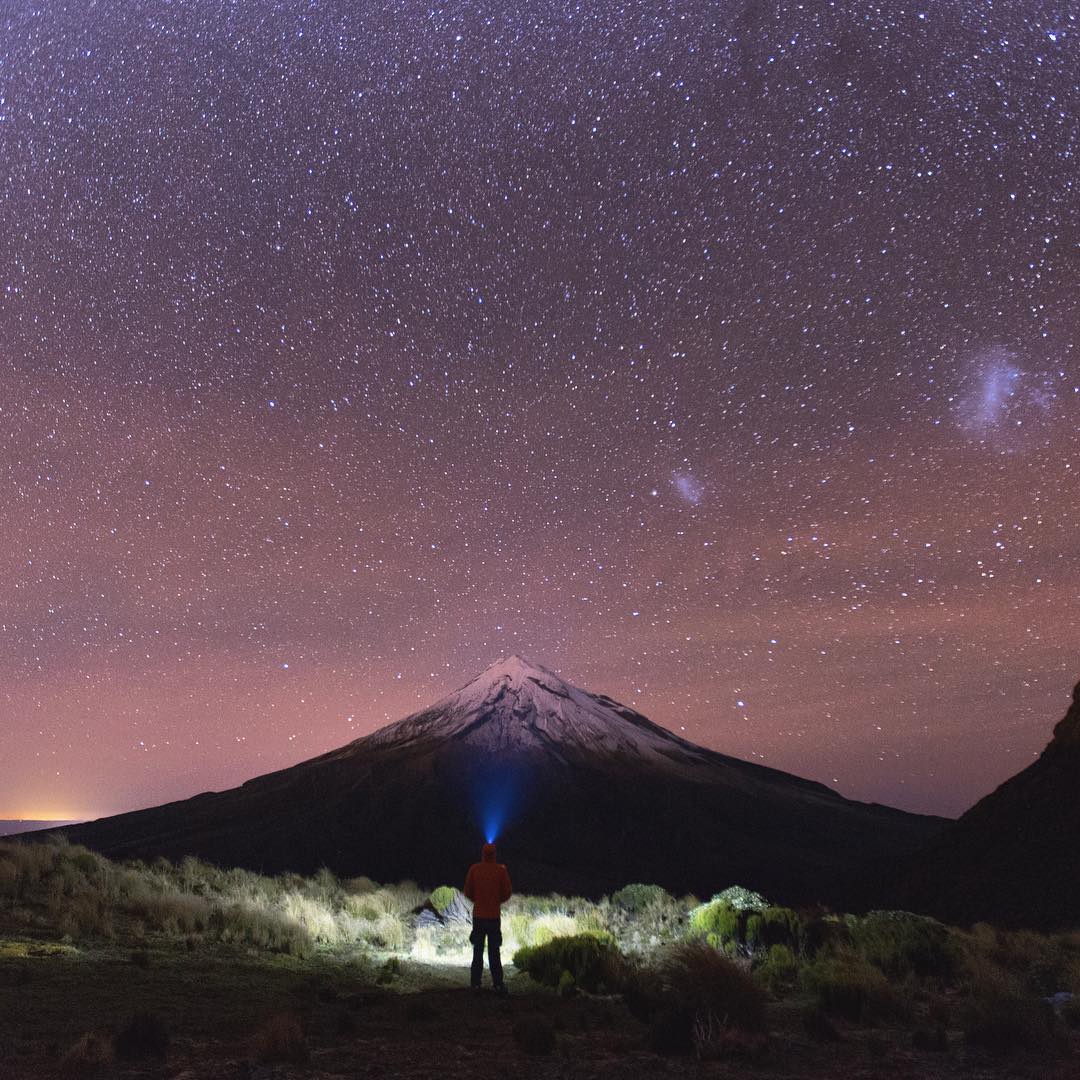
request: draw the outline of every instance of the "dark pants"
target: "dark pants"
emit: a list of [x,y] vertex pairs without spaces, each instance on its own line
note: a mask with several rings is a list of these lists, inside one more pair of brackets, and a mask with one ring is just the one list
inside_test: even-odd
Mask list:
[[486,919],[474,917],[470,940],[473,945],[473,958],[471,968],[471,983],[473,987],[480,987],[482,978],[484,945],[486,938],[488,949],[488,962],[494,987],[502,986],[503,978],[500,951],[502,940],[500,918]]

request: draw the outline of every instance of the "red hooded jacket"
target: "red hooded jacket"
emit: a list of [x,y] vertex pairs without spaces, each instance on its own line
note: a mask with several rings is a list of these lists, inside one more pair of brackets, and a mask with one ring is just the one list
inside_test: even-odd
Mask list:
[[500,905],[511,897],[511,882],[506,866],[496,862],[496,849],[494,844],[484,844],[482,851],[482,861],[470,866],[466,878],[464,892],[466,897],[473,902],[473,918],[490,919],[498,919],[500,915]]

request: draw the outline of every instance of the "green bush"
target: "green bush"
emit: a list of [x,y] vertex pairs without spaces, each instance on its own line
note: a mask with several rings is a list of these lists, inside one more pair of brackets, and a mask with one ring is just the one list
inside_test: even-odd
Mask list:
[[763,911],[769,907],[768,901],[758,893],[740,886],[731,886],[712,897],[710,903],[726,903],[738,911]]
[[960,952],[945,926],[930,918],[900,911],[878,911],[850,921],[849,927],[851,944],[866,960],[890,976],[898,977],[913,973],[919,976],[932,976],[948,980],[955,974]]
[[757,949],[764,946],[764,919],[761,914],[755,913],[747,918],[744,930],[744,934],[746,942],[752,949]]
[[72,850],[71,865],[89,880],[95,879],[100,871],[100,863],[98,857],[93,853],[85,849],[77,848]]
[[758,974],[767,987],[775,991],[780,989],[790,984],[795,980],[798,970],[797,960],[794,953],[787,945],[775,944],[769,947],[765,961],[758,970]]
[[837,949],[850,945],[850,934],[846,921],[835,915],[820,915],[801,920],[801,950],[804,956],[813,957],[828,948]]
[[650,884],[634,883],[626,886],[612,894],[611,899],[612,904],[632,915],[636,915],[644,913],[648,907],[663,903],[670,904],[674,902],[674,898],[661,886]]
[[430,894],[429,899],[432,906],[438,913],[442,914],[450,905],[453,901],[457,891],[454,887],[445,885],[436,888]]
[[768,948],[777,945],[784,945],[794,952],[799,952],[802,944],[802,918],[791,908],[776,906],[771,906],[759,917],[762,919],[761,944]]
[[564,973],[568,972],[574,980],[576,986],[589,992],[612,991],[621,985],[625,967],[622,957],[610,935],[579,934],[569,937],[555,938],[540,946],[520,948],[513,956],[513,963],[518,969],[527,972],[536,982],[558,989]]
[[739,939],[741,916],[739,911],[728,902],[723,900],[714,900],[693,910],[690,914],[690,927],[695,934],[706,937],[715,946],[724,946]]
[[816,995],[819,1006],[826,1011],[855,1023],[870,1022],[903,1016],[907,1009],[882,972],[860,956],[846,952],[819,958],[816,962],[803,968],[800,974],[803,984]]

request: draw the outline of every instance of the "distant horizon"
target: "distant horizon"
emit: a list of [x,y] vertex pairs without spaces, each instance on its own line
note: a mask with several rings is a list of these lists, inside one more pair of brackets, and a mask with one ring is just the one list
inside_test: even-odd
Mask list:
[[65,818],[61,819],[41,818],[8,818],[0,817],[0,837],[16,835],[26,832],[37,831],[51,827],[66,825],[81,824],[90,819],[84,818]]

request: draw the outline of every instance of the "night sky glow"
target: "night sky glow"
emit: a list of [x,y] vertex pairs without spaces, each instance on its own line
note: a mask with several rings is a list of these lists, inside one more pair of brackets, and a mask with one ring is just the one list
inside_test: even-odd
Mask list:
[[447,3],[276,0],[12,1],[0,12],[0,817],[96,816],[230,785],[343,744],[452,691],[501,655],[518,652],[705,745],[822,780],[846,795],[957,814],[1042,749],[1080,671],[1080,22],[1071,4],[945,0],[930,4],[517,0]]

